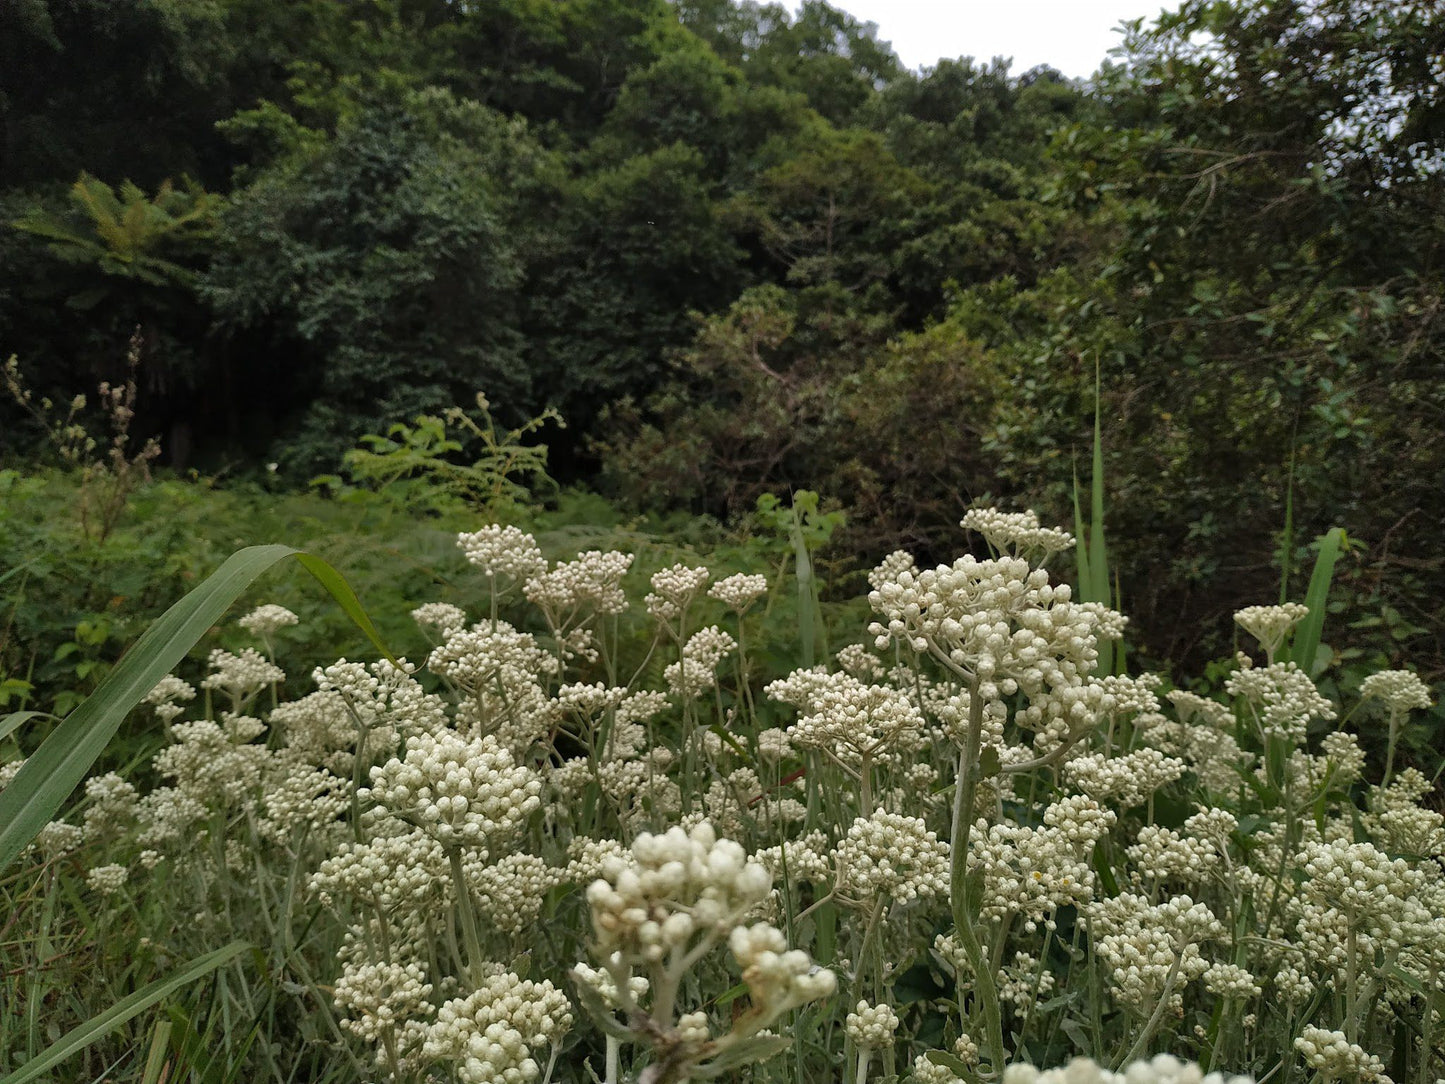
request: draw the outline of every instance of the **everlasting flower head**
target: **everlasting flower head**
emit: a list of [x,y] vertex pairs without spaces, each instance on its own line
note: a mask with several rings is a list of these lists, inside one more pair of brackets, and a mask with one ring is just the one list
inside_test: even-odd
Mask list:
[[1365,699],[1376,698],[1381,700],[1395,713],[1402,714],[1411,710],[1423,710],[1432,706],[1429,688],[1412,672],[1404,670],[1389,670],[1375,673],[1366,678],[1361,687],[1361,694]]
[[766,595],[768,587],[767,576],[752,574],[739,573],[727,577],[715,583],[708,592],[709,597],[721,602],[730,609],[738,613],[743,613],[758,599]]
[[878,809],[871,816],[857,818],[837,848],[838,888],[850,898],[870,903],[882,894],[901,902],[947,895],[949,879],[949,844],[939,839],[921,819]]
[[1076,541],[1071,534],[1059,529],[1042,527],[1037,514],[1032,511],[1009,513],[986,507],[973,509],[966,513],[960,525],[965,529],[980,532],[994,550],[1041,563],[1051,555],[1073,547]]
[[503,577],[522,582],[545,573],[546,563],[533,537],[512,525],[490,524],[470,533],[459,533],[456,542],[471,564],[479,568],[489,577]]
[[1234,621],[1257,640],[1271,662],[1294,626],[1309,614],[1309,608],[1299,602],[1270,606],[1250,606],[1234,613]]
[[491,734],[470,740],[451,730],[435,734],[418,734],[408,741],[404,759],[392,758],[387,764],[370,769],[371,786],[357,792],[362,801],[372,800],[417,825],[444,845],[484,846],[516,829],[540,805],[541,777],[524,765],[519,765]]
[[214,649],[209,656],[210,673],[202,682],[202,687],[227,693],[236,701],[244,700],[270,685],[279,683],[285,679],[284,671],[269,661],[254,649],[248,648],[236,655],[221,649]]
[[726,934],[771,890],[772,880],[764,867],[749,860],[741,845],[719,837],[705,820],[688,832],[677,826],[662,834],[641,833],[635,840],[627,858],[616,857],[603,860],[602,876],[591,884],[587,892],[599,954],[605,957],[620,952],[628,960],[657,961],[706,930]]
[[461,608],[450,604],[433,602],[424,604],[411,611],[411,616],[422,628],[432,630],[444,636],[464,628],[467,623],[466,613]]
[[675,620],[691,602],[700,595],[710,576],[709,570],[704,567],[689,567],[680,563],[659,571],[651,577],[652,592],[647,595],[644,601],[648,613],[662,621]]
[[849,1038],[860,1048],[878,1049],[892,1047],[900,1019],[888,1004],[872,1005],[865,1000],[860,1000],[846,1018],[845,1027]]
[[686,699],[698,697],[711,690],[716,683],[716,668],[726,656],[736,649],[737,643],[730,635],[716,626],[709,626],[693,634],[683,647],[681,660],[668,665],[664,671],[664,679],[675,696]]
[[426,1033],[424,1057],[448,1061],[462,1084],[492,1084],[498,1080],[510,1084],[530,1084],[542,1075],[538,1059],[547,1046],[557,1043],[573,1024],[569,1000],[548,981],[521,980],[516,974],[506,973],[492,976],[471,994],[444,1002]]
[[238,625],[260,638],[268,639],[283,627],[293,626],[299,623],[297,615],[285,607],[273,604],[266,604],[257,607],[238,621]]
[[524,592],[528,600],[548,614],[554,625],[559,628],[570,624],[577,616],[619,614],[626,611],[628,604],[621,582],[634,560],[633,555],[616,552],[587,551],[572,561],[558,564],[552,570],[536,573],[525,583]]

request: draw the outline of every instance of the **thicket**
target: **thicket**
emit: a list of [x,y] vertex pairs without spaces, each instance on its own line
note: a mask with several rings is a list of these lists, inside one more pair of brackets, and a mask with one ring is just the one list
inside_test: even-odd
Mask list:
[[[559,477],[606,487],[621,501],[733,518],[761,493],[808,487],[847,507],[850,545],[872,559],[900,544],[937,556],[959,514],[983,495],[1032,504],[1065,519],[1100,386],[1120,586],[1150,658],[1195,664],[1224,648],[1229,616],[1307,558],[1289,545],[1345,523],[1353,541],[1340,596],[1366,652],[1395,660],[1406,647],[1431,675],[1445,670],[1444,569],[1431,529],[1442,517],[1441,245],[1444,13],[1425,0],[1196,0],[1127,34],[1116,59],[1086,84],[967,58],[906,71],[873,28],[812,0],[799,10],[725,0],[451,3],[438,0],[25,1],[0,9],[0,346],[56,402],[122,376],[126,340],[141,326],[137,436],[159,435],[171,467],[304,483],[370,432],[489,393],[506,425],[557,406],[570,428],[548,437]],[[28,455],[37,431],[0,403],[6,455]]]

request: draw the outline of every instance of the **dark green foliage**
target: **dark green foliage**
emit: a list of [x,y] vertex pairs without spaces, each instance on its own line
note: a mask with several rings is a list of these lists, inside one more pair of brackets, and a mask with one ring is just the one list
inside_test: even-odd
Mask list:
[[[1195,0],[1129,32],[1117,60],[1085,87],[1045,67],[1020,74],[966,57],[907,72],[877,29],[817,0],[800,6],[718,0],[372,0],[22,1],[0,7],[0,221],[0,293],[0,357],[14,352],[40,392],[64,400],[116,375],[135,326],[144,342],[137,435],[160,434],[170,464],[256,476],[273,461],[291,481],[334,469],[358,435],[486,393],[508,428],[553,405],[569,420],[548,464],[562,481],[602,480],[635,505],[745,516],[761,491],[806,488],[847,498],[850,541],[874,556],[903,543],[931,556],[950,551],[958,513],[980,494],[1068,519],[1075,463],[1089,455],[1095,366],[1102,374],[1112,559],[1145,661],[1195,660],[1227,648],[1232,608],[1275,597],[1290,462],[1295,539],[1344,523],[1357,543],[1337,572],[1348,617],[1395,630],[1364,650],[1445,660],[1436,629],[1445,574],[1426,527],[1444,518],[1441,239],[1445,213],[1445,100],[1439,92],[1445,25],[1438,4],[1389,0]],[[0,404],[0,444],[11,453],[33,449],[35,431]]]

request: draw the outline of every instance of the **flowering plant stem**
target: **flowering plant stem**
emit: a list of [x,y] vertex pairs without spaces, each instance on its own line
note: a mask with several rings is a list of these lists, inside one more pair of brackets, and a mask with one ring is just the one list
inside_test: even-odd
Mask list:
[[461,917],[464,942],[468,958],[466,962],[468,975],[475,986],[480,986],[484,977],[480,970],[485,960],[481,945],[481,938],[476,916],[465,880],[460,848],[452,845],[447,849],[458,909]]
[[[988,1055],[993,1071],[1000,1075],[1007,1063],[1003,1042],[1000,1007],[993,976],[978,939],[968,901],[967,864],[970,831],[978,781],[982,726],[983,704],[977,693],[977,681],[969,681],[970,700],[968,728],[959,757],[955,782],[950,853],[950,894],[953,921],[974,978],[974,992],[982,1013]],[[962,1017],[966,977],[960,974],[958,978],[957,1000]]]

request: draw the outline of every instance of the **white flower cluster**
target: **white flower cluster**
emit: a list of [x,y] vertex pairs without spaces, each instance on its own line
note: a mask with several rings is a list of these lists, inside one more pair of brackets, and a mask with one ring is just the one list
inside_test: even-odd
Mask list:
[[846,1016],[845,1026],[848,1037],[860,1048],[881,1049],[893,1046],[899,1020],[892,1007],[885,1003],[871,1005],[865,1000],[860,1000],[853,1011]]
[[1234,614],[1234,621],[1257,640],[1271,662],[1291,630],[1309,614],[1309,607],[1298,603],[1287,603],[1282,605],[1245,607]]
[[465,997],[444,1002],[427,1032],[423,1052],[425,1058],[448,1061],[461,1084],[530,1084],[543,1074],[534,1054],[559,1042],[574,1022],[569,1001],[551,983],[522,980],[514,973],[504,973],[485,980],[481,987]]
[[739,965],[753,1005],[773,1018],[788,1010],[831,995],[837,984],[834,972],[814,966],[806,951],[788,948],[784,934],[769,923],[758,923],[749,927],[741,926],[734,928],[729,937],[729,946]]
[[586,891],[600,954],[607,957],[619,952],[629,961],[657,961],[702,933],[724,936],[769,893],[772,881],[765,868],[749,860],[740,844],[718,836],[706,821],[687,832],[677,826],[660,835],[640,833],[627,856],[604,858],[602,874]]
[[634,561],[633,555],[616,552],[586,551],[572,561],[557,564],[552,570],[534,574],[523,586],[526,598],[539,607],[557,629],[568,627],[576,620],[591,614],[610,615],[624,613],[629,605],[621,582]]
[[111,895],[121,891],[129,877],[129,871],[125,866],[113,864],[91,868],[87,873],[86,880],[88,886],[103,895]]
[[1098,941],[1098,954],[1107,966],[1113,995],[1121,1003],[1146,1016],[1161,999],[1176,1009],[1182,1007],[1182,986],[1205,975],[1211,964],[1201,953],[1199,944],[1224,936],[1226,930],[1208,907],[1184,894],[1155,905],[1147,897],[1124,892],[1117,897],[1096,901],[1085,908]]
[[947,895],[949,883],[949,844],[928,828],[923,820],[879,809],[869,816],[857,818],[838,845],[835,856],[839,890],[854,900],[871,901],[881,896],[900,902]]
[[1042,527],[1036,513],[1030,510],[1022,512],[1003,512],[990,507],[972,509],[966,513],[960,525],[965,529],[980,532],[994,550],[1034,561],[1041,561],[1050,555],[1075,546],[1074,536],[1060,529]]
[[471,564],[481,569],[490,578],[505,577],[522,583],[546,572],[546,562],[532,536],[511,525],[490,524],[470,533],[459,533],[456,543]]
[[744,612],[758,599],[767,594],[768,582],[766,576],[754,574],[739,573],[724,578],[715,583],[708,591],[709,597],[721,602],[729,609],[740,614]]
[[201,684],[203,688],[223,692],[232,697],[233,707],[237,707],[266,687],[284,681],[285,673],[254,649],[248,648],[237,654],[214,648],[209,657],[210,672]]
[[1088,1058],[1076,1058],[1063,1068],[1041,1071],[1029,1064],[1012,1064],[1003,1073],[1003,1084],[1252,1084],[1251,1078],[1240,1076],[1226,1076],[1218,1072],[1204,1073],[1197,1063],[1183,1061],[1168,1054],[1160,1054],[1149,1060],[1130,1063],[1117,1073],[1107,1070]]
[[652,591],[644,599],[645,608],[650,615],[664,622],[676,620],[690,603],[698,597],[710,578],[710,571],[704,567],[690,567],[680,563],[654,573],[650,580]]
[[738,647],[734,638],[716,626],[709,626],[691,635],[682,649],[681,658],[664,669],[664,679],[675,696],[681,699],[693,699],[711,690],[716,685],[716,667]]
[[379,1044],[389,1037],[394,1041],[397,1033],[407,1022],[429,1016],[434,1010],[429,1000],[433,987],[419,964],[378,963],[346,961],[334,986],[333,1001],[343,1014],[340,1023],[344,1029],[370,1043]]
[[1226,691],[1232,696],[1241,697],[1248,705],[1264,735],[1279,736],[1297,744],[1303,741],[1309,721],[1315,718],[1329,720],[1335,718],[1335,708],[1318,690],[1307,674],[1292,662],[1270,664],[1265,667],[1247,667],[1234,672],[1225,683]]
[[467,623],[465,611],[452,604],[433,602],[424,604],[413,609],[410,615],[415,622],[424,629],[433,630],[442,637],[463,629]]
[[1047,573],[1014,556],[980,562],[970,555],[922,573],[903,568],[893,579],[882,580],[869,597],[872,608],[884,619],[869,626],[879,649],[896,640],[923,654],[930,654],[978,684],[978,695],[1006,710],[1004,700],[1022,692],[1027,703],[1013,715],[1018,724],[1044,733],[1050,741],[1066,740],[1092,726],[1106,705],[1104,689],[1089,677],[1096,663],[1100,612],[1071,603],[1068,585],[1051,585]]
[[164,724],[170,723],[184,711],[182,705],[195,699],[197,691],[191,684],[174,675],[166,675],[143,698],[144,703],[154,706],[156,716]]
[[[887,686],[866,684],[846,674],[832,675],[824,682],[810,682],[809,671],[800,671],[799,687],[807,700],[806,713],[788,730],[792,743],[798,747],[822,749],[846,763],[855,764],[865,758],[876,758],[896,744],[907,743],[921,734],[926,724],[922,713],[906,692]],[[792,686],[773,682],[768,692],[789,690]]]
[[298,625],[300,619],[294,612],[282,606],[274,604],[265,604],[259,606],[237,621],[237,624],[259,638],[267,640],[282,628]]
[[1178,758],[1166,756],[1157,749],[1145,747],[1120,756],[1109,756],[1101,752],[1078,756],[1068,761],[1064,770],[1065,777],[1071,785],[1098,801],[1115,803],[1124,808],[1131,808],[1139,805],[1161,787],[1180,778],[1186,770],[1186,764]]
[[395,814],[416,824],[444,845],[484,846],[516,829],[540,804],[541,781],[536,773],[516,761],[491,735],[471,740],[451,731],[435,735],[421,734],[408,741],[404,759],[393,758],[384,765],[370,769],[371,787],[358,790],[361,801],[376,801]]
[[1411,710],[1425,710],[1432,705],[1429,688],[1412,672],[1404,670],[1387,670],[1372,674],[1366,678],[1361,687],[1361,696],[1366,699],[1376,698],[1382,700],[1393,712],[1402,714]]
[[1316,1070],[1324,1080],[1354,1080],[1373,1081],[1389,1084],[1390,1078],[1385,1075],[1382,1060],[1350,1041],[1343,1032],[1307,1026],[1294,1041],[1294,1047],[1302,1056],[1306,1065]]
[[970,840],[969,868],[982,872],[984,880],[982,916],[998,919],[1018,912],[1031,924],[1049,920],[1056,908],[1087,903],[1094,897],[1095,875],[1092,860],[1095,844],[1106,835],[1118,817],[1084,794],[1064,798],[1047,807],[1041,827],[1003,823],[988,825],[984,831],[973,834]]

